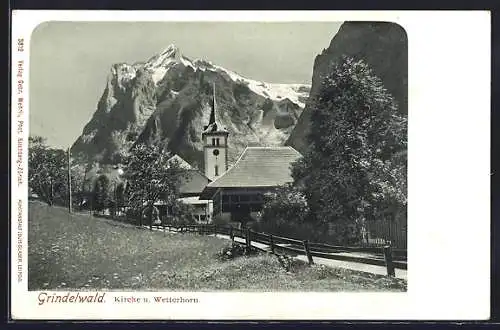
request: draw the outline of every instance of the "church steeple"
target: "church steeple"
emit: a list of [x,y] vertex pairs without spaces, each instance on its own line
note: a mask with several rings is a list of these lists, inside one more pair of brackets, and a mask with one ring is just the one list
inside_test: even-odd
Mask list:
[[204,144],[204,162],[205,174],[210,180],[214,180],[228,170],[228,131],[217,122],[216,117],[217,106],[215,90],[215,83],[213,86],[213,95],[211,105],[211,110],[208,125],[204,126],[204,129],[202,133],[202,140]]
[[213,97],[211,107],[211,112],[209,121],[209,125],[214,124],[215,124],[215,115],[216,101],[215,88],[215,84],[213,84]]
[[211,111],[208,125],[204,126],[204,132],[216,132],[220,130],[221,132],[225,132],[226,131],[221,125],[217,123],[215,113],[216,115],[217,108],[216,97],[215,88],[215,84],[213,84],[213,94],[211,102]]

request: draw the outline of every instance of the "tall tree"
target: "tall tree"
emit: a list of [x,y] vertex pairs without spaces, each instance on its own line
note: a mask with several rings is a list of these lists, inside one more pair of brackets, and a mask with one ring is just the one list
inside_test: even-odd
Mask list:
[[117,209],[121,211],[121,210],[125,205],[125,183],[122,182],[118,184],[115,191],[115,200]]
[[51,148],[46,145],[45,139],[39,136],[31,136],[29,139],[28,169],[29,185],[33,192],[50,205],[52,205],[57,201],[64,201],[67,194],[67,158],[64,150]]
[[109,206],[112,199],[110,191],[110,182],[109,178],[105,175],[100,175],[95,182],[94,186],[93,195],[93,205],[94,209],[98,211],[102,211]]
[[73,155],[72,153],[71,158],[70,170],[71,178],[71,186],[73,199],[73,203],[81,206],[85,199],[85,193],[91,192],[91,188],[86,191],[85,186],[87,178],[87,174],[90,166],[86,163],[86,159],[79,155]]
[[[175,161],[169,161],[171,155],[155,145],[150,145],[138,144],[132,148],[126,164],[125,177],[127,181],[127,187],[129,205],[137,210],[141,210],[140,215],[146,209],[153,209],[154,204],[161,199],[166,202],[167,206],[173,206],[179,195],[179,188],[182,181],[188,178],[188,172]],[[150,216],[149,223],[151,227],[153,219]],[[141,217],[141,226],[142,224],[142,215]],[[152,212],[147,213],[152,215]]]
[[314,101],[315,107],[311,117],[311,132],[308,137],[311,147],[301,160],[295,164],[292,172],[295,179],[302,184],[310,208],[317,222],[339,224],[341,228],[359,221],[385,216],[396,210],[406,209],[406,177],[407,119],[398,116],[397,106],[392,96],[386,91],[381,81],[364,62],[345,57],[340,62],[332,64],[330,74],[324,77],[320,91]]

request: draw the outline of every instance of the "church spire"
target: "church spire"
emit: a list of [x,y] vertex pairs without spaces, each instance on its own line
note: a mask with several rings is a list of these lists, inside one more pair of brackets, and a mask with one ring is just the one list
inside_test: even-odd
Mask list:
[[213,92],[212,107],[209,122],[209,126],[213,124],[215,124],[215,114],[216,104],[215,87],[215,82],[213,85]]
[[224,128],[217,123],[215,114],[216,112],[217,106],[215,88],[215,82],[213,85],[213,94],[211,104],[211,111],[208,125],[204,126],[204,132],[211,132],[222,131],[226,132],[225,128]]

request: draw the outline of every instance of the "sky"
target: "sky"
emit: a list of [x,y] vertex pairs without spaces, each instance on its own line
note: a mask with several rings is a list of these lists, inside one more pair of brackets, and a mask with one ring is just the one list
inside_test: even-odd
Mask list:
[[175,44],[186,57],[193,59],[205,59],[249,78],[274,83],[311,83],[313,63],[316,56],[329,46],[331,40],[337,32],[342,22],[294,22],[286,23],[249,22],[53,22],[41,23],[33,32],[30,47],[30,135],[40,135],[46,138],[49,145],[60,148],[67,148],[76,140],[95,111],[98,101],[102,94],[112,64],[121,62],[132,63],[147,60],[171,44]]

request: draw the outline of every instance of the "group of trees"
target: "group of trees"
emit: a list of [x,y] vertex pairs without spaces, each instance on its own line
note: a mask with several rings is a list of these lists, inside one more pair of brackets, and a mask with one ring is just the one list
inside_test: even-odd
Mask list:
[[50,205],[58,204],[63,205],[68,205],[69,198],[68,165],[70,168],[73,198],[73,203],[97,211],[108,209],[113,213],[125,206],[135,210],[142,225],[144,214],[151,224],[155,217],[154,204],[161,200],[176,216],[177,222],[183,223],[192,221],[192,209],[178,201],[180,183],[188,177],[188,172],[174,160],[170,160],[170,153],[166,152],[156,145],[138,145],[134,146],[124,164],[125,171],[120,178],[112,177],[102,173],[95,178],[88,177],[89,165],[79,158],[71,164],[66,151],[48,147],[43,138],[35,136],[29,138],[29,186],[34,194]]
[[114,181],[105,175],[100,175],[95,181],[92,195],[93,207],[97,210],[109,209],[113,212],[127,206],[129,211],[128,216],[137,219],[140,225],[146,224],[153,225],[155,221],[160,220],[160,211],[156,205],[159,200],[172,216],[171,221],[178,224],[192,223],[194,220],[192,216],[193,210],[191,206],[178,201],[179,195],[179,188],[183,180],[188,179],[188,172],[175,160],[171,160],[171,154],[156,145],[137,144],[131,149],[130,154],[125,160],[124,165],[125,171],[120,181]]
[[312,224],[317,228],[334,228],[340,242],[352,241],[352,236],[360,238],[361,229],[366,221],[378,219],[393,219],[399,214],[405,214],[407,201],[406,182],[407,119],[399,116],[394,99],[384,87],[381,81],[364,62],[345,57],[341,61],[332,64],[329,74],[324,77],[318,95],[312,100],[311,127],[308,137],[310,147],[300,160],[293,165],[292,172],[295,185],[278,190],[275,198],[267,201],[264,210],[263,220],[278,222],[293,222],[296,226]]
[[65,151],[60,149],[51,148],[47,146],[45,140],[40,137],[37,136],[29,138],[28,169],[28,183],[31,191],[45,201],[50,205],[64,201],[68,194],[67,175],[67,159]]
[[[75,157],[70,161],[67,151],[61,149],[49,147],[46,143],[45,139],[39,136],[31,136],[29,139],[28,164],[28,183],[32,193],[37,195],[39,199],[44,201],[51,205],[57,204],[62,205],[68,205],[69,201],[69,185],[68,179],[71,178],[71,190],[73,194],[73,204],[79,204],[84,197],[82,193],[85,189],[86,178],[88,167],[80,157]],[[71,168],[68,175],[68,166]]]
[[110,210],[114,213],[126,205],[125,196],[125,182],[121,181],[112,181],[108,176],[101,174],[95,181],[92,186],[93,187],[90,193],[90,198],[88,198],[88,202],[92,203],[90,206],[97,211],[102,211],[106,209]]

